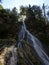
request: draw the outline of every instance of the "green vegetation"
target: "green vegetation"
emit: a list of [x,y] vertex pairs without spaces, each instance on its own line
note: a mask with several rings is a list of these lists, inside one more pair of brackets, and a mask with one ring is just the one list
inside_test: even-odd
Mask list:
[[[28,30],[30,31],[30,33],[37,37],[42,42],[43,45],[45,45],[46,48],[49,55],[49,50],[48,49],[49,49],[49,20],[47,18],[45,18],[45,16],[43,16],[43,14],[42,14],[42,9],[40,8],[40,6],[33,5],[32,7],[29,5],[29,7],[24,7],[24,8],[23,7],[21,8],[21,12],[23,12],[22,14],[24,15],[26,15],[27,18],[26,17],[25,23]],[[47,14],[49,16],[49,13]],[[28,8],[26,9],[26,8]],[[24,11],[23,10],[24,9]],[[26,11],[24,12],[24,11]],[[49,12],[49,11],[48,12]]]
[[14,39],[0,39],[0,47],[1,49],[4,45],[8,47],[9,46],[10,46],[16,42],[16,40]]
[[1,4],[0,6],[0,10],[4,9],[3,8]]
[[0,48],[5,44],[5,40],[0,39]]
[[[28,30],[34,35],[44,44],[48,47],[49,45],[49,22],[47,18],[45,19],[42,13],[42,9],[38,6],[35,5],[31,7],[29,4],[29,7],[27,7],[21,6],[20,9],[20,13],[18,13],[16,8],[15,6],[12,10],[8,9],[4,9],[0,4],[1,11],[0,9],[0,39],[10,39],[8,38],[18,39],[18,35],[19,25],[18,20],[19,16],[24,15],[26,15],[27,19],[26,17],[25,23]],[[32,9],[31,10],[31,8],[32,8]],[[46,23],[47,23],[47,24],[46,25]]]
[[0,65],[2,65],[1,62]]
[[0,38],[4,38],[4,39],[12,37],[13,38],[17,38],[18,25],[17,21],[18,23],[18,17],[16,9],[17,8],[13,8],[11,12],[9,9],[4,9],[0,10]]
[[[47,18],[45,19],[44,16],[42,15],[42,11],[41,8],[39,6],[36,6],[36,5],[32,6],[32,11],[31,8],[29,8],[26,10],[26,7],[24,7],[25,8],[25,12],[23,10],[21,10],[23,12],[23,14],[25,14],[27,17],[25,21],[25,23],[27,28],[33,35],[37,36],[37,38],[39,38],[39,40],[40,40],[47,45],[49,45],[49,34],[48,34],[48,31],[49,31],[49,22]],[[25,13],[26,12],[26,14]],[[31,6],[30,7],[31,7]],[[22,8],[23,9],[23,8]],[[47,24],[46,24],[47,23]]]
[[[7,41],[8,43],[9,39],[13,39],[17,40],[18,38],[19,25],[18,20],[19,16],[24,15],[26,15],[26,18],[25,23],[27,28],[30,32],[32,34],[38,38],[48,49],[48,54],[49,52],[49,22],[47,18],[44,18],[43,14],[42,13],[42,9],[38,6],[35,5],[31,7],[29,4],[29,7],[27,7],[21,6],[20,9],[20,13],[18,13],[16,8],[14,7],[12,10],[8,9],[4,9],[1,5],[0,8],[0,47],[1,47],[6,43],[7,45],[6,41]],[[40,65],[40,64],[39,60],[38,60],[36,55],[33,54],[34,50],[32,53],[31,47],[25,42],[27,41],[24,41],[21,43],[24,49],[25,47],[25,50],[24,50],[31,61],[33,63],[35,64],[33,65]],[[28,62],[26,58],[25,59],[25,55],[22,50],[22,49],[18,48],[17,52],[18,51],[19,58],[19,62],[18,60],[19,65],[28,65]],[[6,55],[9,55],[7,56],[7,60],[9,60],[11,56],[8,56],[12,54],[10,53]],[[48,15],[49,17],[49,13],[48,11]],[[4,39],[8,39],[8,42],[7,40]]]

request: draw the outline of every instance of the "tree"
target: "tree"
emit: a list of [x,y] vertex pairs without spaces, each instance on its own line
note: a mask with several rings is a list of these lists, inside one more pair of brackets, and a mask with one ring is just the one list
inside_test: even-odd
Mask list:
[[17,15],[17,10],[15,6],[12,10],[12,13],[16,15]]
[[4,9],[3,8],[2,4],[1,6],[0,4],[0,10]]
[[32,5],[32,10],[34,13],[36,17],[41,18],[42,16],[42,11],[40,7],[35,5],[33,7]]
[[18,24],[17,23],[18,19],[17,15],[17,11],[15,11],[15,9],[11,11],[8,9],[2,9],[0,12],[0,38],[4,38],[8,37],[8,34],[10,38],[10,35],[14,37],[15,37],[17,33],[15,33],[19,30],[17,30]]
[[21,6],[20,9],[20,15],[26,15],[26,13],[28,9],[28,7]]

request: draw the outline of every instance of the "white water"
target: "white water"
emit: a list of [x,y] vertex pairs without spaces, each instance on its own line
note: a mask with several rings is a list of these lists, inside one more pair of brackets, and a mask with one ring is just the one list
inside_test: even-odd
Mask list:
[[24,49],[21,43],[17,44],[19,45],[18,48],[20,48],[22,51],[24,55],[25,59],[28,63],[28,65],[33,65],[33,64],[29,58],[26,52],[25,50],[24,52]]
[[[38,56],[39,60],[45,65],[49,65],[49,58],[45,52],[44,53],[42,46],[41,48],[41,43],[39,43],[39,40],[38,40],[33,36],[26,30],[27,36],[27,40],[26,41],[33,47],[35,51]],[[28,42],[33,41],[30,43]],[[28,37],[29,35],[30,37],[31,38]]]
[[10,64],[8,65],[17,65],[17,55],[18,57],[17,52],[17,47],[16,49],[13,45],[12,52],[12,56],[10,60]]
[[[34,36],[30,33],[29,32],[26,28],[25,24],[23,23],[19,33],[19,39],[18,37],[19,41],[22,41],[24,39],[28,42],[29,46],[30,44],[34,50],[34,51],[38,57],[38,59],[43,63],[41,64],[48,65],[49,65],[49,58],[45,52],[44,52],[41,42]],[[20,45],[21,47],[21,44]]]
[[[25,57],[27,60],[25,61],[28,61],[28,65],[34,65],[28,57],[26,53],[23,49],[22,44],[21,46],[21,42],[23,39],[27,41],[27,42],[31,47],[33,52],[34,49],[34,52],[37,56],[40,61],[41,63],[42,61],[42,65],[49,65],[49,58],[45,52],[44,52],[41,42],[34,36],[30,33],[29,32],[26,28],[25,24],[23,23],[20,28],[20,30],[18,36],[18,46],[17,47],[22,49],[23,52]],[[10,65],[17,65],[17,59],[18,61],[17,55],[18,57],[17,52],[17,51],[15,47],[13,47],[12,52],[12,56],[10,60]]]

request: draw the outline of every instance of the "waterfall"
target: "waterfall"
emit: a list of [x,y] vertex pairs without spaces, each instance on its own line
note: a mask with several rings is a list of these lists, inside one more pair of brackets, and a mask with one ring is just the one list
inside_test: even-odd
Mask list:
[[34,52],[37,56],[37,57],[40,61],[42,64],[43,65],[49,65],[49,57],[48,56],[43,49],[41,42],[33,35],[27,30],[24,22],[20,25],[20,30],[18,36],[18,40],[17,44],[18,42],[17,47],[16,49],[14,45],[12,51],[12,56],[10,60],[10,65],[17,65],[18,56],[17,52],[17,48],[23,49],[22,50],[23,52],[26,59],[27,59],[28,63],[28,65],[34,65],[31,61],[27,55],[27,54],[24,50],[22,45],[21,42],[23,39],[27,42],[27,44],[31,46],[32,51],[34,51]]
[[[45,52],[44,51],[41,45],[42,44],[38,42],[41,42],[35,37],[29,33],[30,32],[26,30],[27,38],[28,39],[25,39],[28,43],[29,44],[32,46],[38,56],[39,60],[45,65],[49,65],[49,58]],[[30,37],[29,38],[29,36],[30,36]],[[26,38],[26,37],[25,36],[25,38]]]
[[[19,33],[19,37],[18,38],[20,43],[23,39],[26,40],[29,45],[34,49],[34,53],[36,53],[36,55],[37,55],[39,60],[41,61],[43,65],[49,65],[49,59],[48,55],[44,52],[41,42],[34,36],[27,30],[24,22],[23,22],[21,26],[21,28]],[[22,48],[21,44],[17,44],[20,45],[21,49]],[[33,51],[33,50],[32,49],[32,51]]]

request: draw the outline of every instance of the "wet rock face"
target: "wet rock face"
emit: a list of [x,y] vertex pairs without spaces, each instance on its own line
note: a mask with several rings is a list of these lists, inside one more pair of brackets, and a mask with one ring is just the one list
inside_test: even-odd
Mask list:
[[0,55],[0,65],[4,65],[5,64],[5,60],[4,59],[7,52],[7,48],[5,47],[4,51],[3,49]]
[[12,55],[11,51],[9,51],[5,56],[5,65],[9,65],[10,63],[10,59]]
[[[36,54],[33,54],[31,47],[23,40],[21,44],[22,46],[22,48],[18,48],[18,50],[19,62],[18,60],[19,65],[21,64],[22,65],[30,65],[34,64],[35,65],[40,65],[40,62],[35,55]],[[31,64],[31,63],[32,63],[33,64]]]
[[[22,48],[17,48],[17,50],[16,50],[18,55],[18,59],[16,60],[17,64],[15,65],[32,65],[32,64],[36,65],[40,65],[40,62],[35,55],[35,53],[34,55],[31,48],[24,40],[21,42]],[[10,65],[10,60],[12,56],[12,54],[10,50],[6,55],[5,58],[5,63],[6,61],[5,65]],[[14,47],[14,49],[15,49],[15,48]]]

